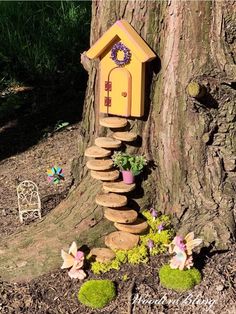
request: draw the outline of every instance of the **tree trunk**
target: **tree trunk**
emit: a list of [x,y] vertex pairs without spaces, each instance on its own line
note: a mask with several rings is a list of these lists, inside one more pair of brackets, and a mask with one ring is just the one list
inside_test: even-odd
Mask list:
[[[236,17],[235,13],[235,2],[201,1],[135,1],[92,1],[91,46],[117,19],[126,19],[147,42],[160,58],[150,64],[147,75],[148,79],[146,100],[146,114],[144,119],[131,120],[132,125],[142,137],[142,144],[140,148],[130,146],[128,151],[144,153],[154,166],[143,177],[142,190],[132,196],[141,208],[155,207],[166,213],[171,214],[176,227],[183,233],[192,230],[204,239],[206,245],[213,242],[217,248],[226,247],[234,236],[235,228],[235,159],[234,155],[235,141],[235,83],[233,79],[236,73],[235,38]],[[0,248],[0,275],[4,278],[13,280],[28,279],[54,269],[60,265],[60,248],[66,248],[74,240],[81,244],[92,246],[103,242],[103,236],[113,229],[112,223],[104,219],[102,208],[95,204],[95,197],[102,185],[93,180],[85,167],[84,149],[93,144],[95,136],[103,135],[106,131],[98,125],[99,117],[98,104],[98,61],[91,61],[83,118],[79,139],[78,154],[73,167],[76,184],[66,199],[40,222],[36,223],[19,233],[2,240]],[[207,92],[202,99],[191,98],[187,92],[187,86],[192,80],[207,88]]]

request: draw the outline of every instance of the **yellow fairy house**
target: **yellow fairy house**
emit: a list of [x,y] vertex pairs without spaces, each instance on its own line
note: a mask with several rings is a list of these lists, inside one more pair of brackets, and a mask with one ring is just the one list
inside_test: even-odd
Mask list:
[[145,76],[145,63],[155,58],[155,54],[127,21],[123,20],[118,21],[107,31],[103,35],[86,53],[87,57],[91,59],[100,58],[100,92],[99,96],[100,106],[100,112],[120,116],[126,116],[141,117],[144,113]]

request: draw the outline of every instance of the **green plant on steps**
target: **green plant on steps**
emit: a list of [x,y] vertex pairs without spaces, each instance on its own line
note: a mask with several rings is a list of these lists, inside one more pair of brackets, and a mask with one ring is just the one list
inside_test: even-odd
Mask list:
[[83,304],[89,307],[96,309],[100,309],[104,307],[113,300],[116,296],[116,291],[114,283],[110,280],[91,280],[86,282],[85,282],[81,287],[78,293],[78,300]]
[[147,161],[145,157],[143,156],[133,156],[127,153],[121,152],[115,152],[112,157],[113,162],[115,166],[119,167],[121,171],[130,171],[132,172],[134,176],[136,176],[140,174],[147,163]]
[[[107,272],[113,269],[115,270],[119,270],[123,263],[127,263],[134,264],[147,263],[150,255],[154,256],[158,254],[166,252],[167,246],[170,242],[174,234],[173,230],[171,226],[170,218],[166,215],[162,215],[154,220],[150,212],[146,210],[141,213],[147,220],[149,227],[149,233],[140,236],[140,241],[139,245],[130,250],[117,250],[115,259],[111,261],[106,263],[102,263],[97,261],[91,262],[91,269],[94,274],[99,274]],[[148,245],[148,241],[151,239],[153,242],[153,248],[149,251]],[[158,226],[161,224],[165,225],[165,229],[158,233]]]
[[166,265],[162,266],[159,272],[160,283],[165,287],[180,292],[186,291],[192,289],[193,287],[201,282],[201,273],[195,268],[193,268],[185,270],[173,269],[169,265]]

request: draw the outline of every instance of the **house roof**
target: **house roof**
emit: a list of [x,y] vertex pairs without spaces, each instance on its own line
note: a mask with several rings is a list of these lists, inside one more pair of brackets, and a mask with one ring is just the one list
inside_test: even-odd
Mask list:
[[155,53],[152,51],[146,43],[128,22],[124,20],[119,20],[103,34],[101,38],[86,52],[87,58],[93,59],[101,56],[109,47],[109,46],[113,44],[115,40],[119,39],[127,45],[131,51],[135,54],[138,59],[142,62],[150,61],[156,57]]

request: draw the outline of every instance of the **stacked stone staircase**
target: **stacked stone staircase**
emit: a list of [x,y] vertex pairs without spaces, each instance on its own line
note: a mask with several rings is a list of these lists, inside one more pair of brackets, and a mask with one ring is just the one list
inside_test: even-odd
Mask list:
[[122,194],[127,194],[135,189],[135,183],[131,184],[125,184],[120,178],[120,172],[113,168],[113,163],[111,156],[114,150],[120,148],[123,142],[127,143],[136,140],[137,136],[135,133],[128,131],[119,131],[126,126],[128,122],[125,118],[113,117],[108,117],[100,119],[100,125],[107,128],[120,130],[117,132],[113,132],[111,137],[99,137],[95,139],[95,145],[86,149],[85,154],[86,157],[90,158],[86,164],[87,168],[91,170],[91,176],[95,179],[103,181],[103,187],[101,193],[97,195],[95,200],[97,204],[104,207],[104,217],[114,223],[114,224],[118,231],[113,232],[105,237],[105,243],[108,248],[95,248],[91,250],[90,254],[96,256],[96,261],[105,262],[112,260],[115,256],[113,250],[117,250],[119,249],[126,250],[134,248],[139,243],[139,234],[143,233],[148,227],[147,222],[139,218],[138,217],[138,213],[133,209],[127,206],[128,200],[127,196]]

